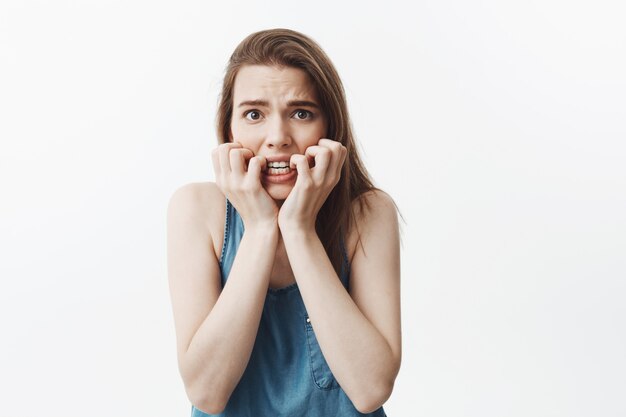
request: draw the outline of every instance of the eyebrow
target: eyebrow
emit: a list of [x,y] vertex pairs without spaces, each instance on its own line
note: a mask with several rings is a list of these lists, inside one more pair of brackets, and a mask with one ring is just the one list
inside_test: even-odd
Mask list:
[[[303,100],[292,100],[287,103],[287,107],[310,107],[314,108],[319,109],[319,105],[313,101]],[[265,100],[258,99],[256,100],[249,100],[239,103],[238,107],[242,107],[247,105],[252,106],[260,106],[269,107],[269,103]]]

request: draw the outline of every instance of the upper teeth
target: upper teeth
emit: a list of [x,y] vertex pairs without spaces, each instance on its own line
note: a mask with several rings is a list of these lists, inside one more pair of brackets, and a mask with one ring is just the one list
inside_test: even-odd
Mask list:
[[280,161],[282,162],[268,162],[267,165],[270,168],[284,168],[289,166],[289,163],[285,161]]

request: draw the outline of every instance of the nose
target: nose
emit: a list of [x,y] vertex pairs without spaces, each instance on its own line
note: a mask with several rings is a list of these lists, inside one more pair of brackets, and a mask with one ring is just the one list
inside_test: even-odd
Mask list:
[[278,116],[271,118],[268,124],[268,128],[265,141],[265,145],[269,148],[274,149],[279,149],[284,148],[289,146],[292,142],[291,134],[289,128],[288,123],[283,120],[282,116]]

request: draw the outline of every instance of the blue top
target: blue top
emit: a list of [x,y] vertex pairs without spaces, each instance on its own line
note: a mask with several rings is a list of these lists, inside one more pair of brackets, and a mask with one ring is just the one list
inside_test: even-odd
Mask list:
[[[360,416],[387,417],[382,407],[369,414],[359,413],[335,379],[318,344],[313,327],[309,320],[297,283],[278,289],[268,289],[256,338],[249,362],[238,384],[235,388],[223,412],[211,416],[246,417],[329,417]],[[220,261],[222,287],[227,279],[244,231],[243,221],[232,204],[226,199],[226,215],[223,246]],[[340,279],[347,291],[350,266],[342,243],[344,258]],[[191,417],[205,417],[210,415],[192,406]]]

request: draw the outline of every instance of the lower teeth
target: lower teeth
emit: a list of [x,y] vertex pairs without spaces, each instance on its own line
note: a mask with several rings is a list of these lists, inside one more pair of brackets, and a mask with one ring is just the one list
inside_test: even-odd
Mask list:
[[290,172],[290,168],[288,167],[284,168],[268,168],[267,173],[271,175],[284,174],[288,173]]

